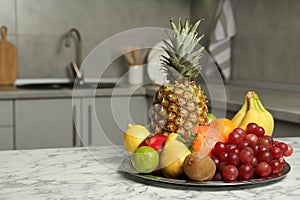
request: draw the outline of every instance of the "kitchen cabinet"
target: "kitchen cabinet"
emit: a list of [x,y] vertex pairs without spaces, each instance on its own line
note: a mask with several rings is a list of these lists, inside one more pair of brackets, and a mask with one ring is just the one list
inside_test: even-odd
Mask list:
[[[77,128],[80,129],[80,123],[76,126],[73,120],[78,121],[80,121],[79,115],[80,110],[79,106],[80,102],[78,99],[73,100],[71,99],[51,99],[29,100],[15,100],[15,137],[16,149],[48,148],[63,147],[70,147],[78,145],[78,140],[76,136],[76,132]],[[74,115],[74,120],[73,119],[73,113]]]
[[115,145],[123,145],[123,134],[127,127],[128,123],[148,125],[148,111],[149,107],[147,97],[143,96],[114,96],[112,97],[86,98],[82,99],[82,135],[81,135],[84,146]]
[[0,101],[0,150],[12,150],[13,148],[13,123],[13,101]]

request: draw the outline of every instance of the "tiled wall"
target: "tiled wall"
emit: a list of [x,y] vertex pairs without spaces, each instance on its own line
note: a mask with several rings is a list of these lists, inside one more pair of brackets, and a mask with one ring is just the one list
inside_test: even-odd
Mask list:
[[[64,48],[64,35],[71,26],[79,29],[83,37],[83,53],[84,57],[99,43],[114,34],[133,28],[150,26],[155,27],[169,27],[169,18],[184,18],[189,17],[194,21],[203,17],[207,18],[201,26],[201,32],[206,34],[202,44],[207,45],[210,31],[211,31],[214,12],[219,0],[0,0],[0,25],[4,24],[8,26],[8,39],[17,46],[19,57],[19,77],[24,78],[38,77],[42,78],[49,77],[53,78],[62,77],[68,77],[68,64],[75,59],[74,43],[71,44],[71,48]],[[299,20],[300,0],[232,0],[237,29],[237,34],[233,42],[233,55],[232,78],[253,81],[263,81],[279,83],[300,84],[300,69],[298,65],[300,61],[300,29]],[[120,58],[115,61],[103,75],[107,77],[119,77],[127,70],[125,61]]]
[[[8,28],[8,40],[15,44],[18,50],[19,64],[19,78],[63,78],[69,76],[68,64],[75,59],[75,54],[74,43],[71,43],[71,48],[64,47],[64,35],[70,28],[75,27],[80,31],[83,38],[83,58],[99,43],[114,34],[133,28],[150,26],[153,27],[169,27],[169,18],[186,18],[190,16],[190,1],[174,0],[72,0],[0,0],[0,25],[6,25]],[[128,69],[122,65],[127,64],[120,58],[113,63],[103,75],[107,77],[118,77]]]
[[300,21],[300,1],[296,0],[234,0],[233,3],[237,28],[237,34],[234,39],[233,48],[233,78],[254,81],[263,81],[287,84],[300,84]]

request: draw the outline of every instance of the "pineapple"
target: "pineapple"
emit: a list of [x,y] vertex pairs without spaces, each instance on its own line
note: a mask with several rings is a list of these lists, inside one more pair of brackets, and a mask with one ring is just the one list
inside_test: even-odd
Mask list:
[[170,41],[164,40],[163,41],[165,45],[164,49],[169,56],[161,56],[161,65],[162,69],[166,74],[167,83],[161,86],[156,93],[150,112],[150,128],[152,133],[162,133],[166,134],[174,132],[183,133],[189,129],[198,125],[207,125],[207,114],[208,110],[206,97],[201,87],[196,85],[195,78],[199,76],[201,67],[200,60],[201,60],[203,48],[197,48],[197,45],[204,35],[198,37],[197,29],[201,21],[201,19],[193,25],[190,25],[188,20],[183,24],[179,18],[178,26],[176,26],[172,19],[170,23],[173,31],[171,35],[167,33]]

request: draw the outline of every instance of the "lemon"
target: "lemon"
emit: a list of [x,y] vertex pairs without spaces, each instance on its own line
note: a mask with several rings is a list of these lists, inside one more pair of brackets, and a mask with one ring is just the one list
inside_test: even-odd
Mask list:
[[143,147],[139,147],[134,153],[131,158],[131,161],[133,166],[138,172],[143,173],[149,173],[155,170],[157,167],[159,163],[159,155],[157,151],[151,147],[147,146],[141,146]]
[[128,124],[128,128],[125,133],[124,136],[124,144],[126,149],[129,153],[133,153],[138,147],[141,142],[148,136],[150,135],[150,133],[145,127],[140,125],[136,125]]

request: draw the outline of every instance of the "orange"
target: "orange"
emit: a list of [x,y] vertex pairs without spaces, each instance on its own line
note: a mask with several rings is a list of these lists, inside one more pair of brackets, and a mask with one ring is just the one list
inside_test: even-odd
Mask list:
[[194,152],[199,152],[206,155],[209,155],[212,150],[217,142],[220,141],[221,137],[220,133],[215,129],[209,126],[198,126],[192,129],[193,134],[194,133],[197,133],[197,135],[192,143],[192,147],[194,148]]
[[232,121],[227,118],[221,118],[214,120],[210,125],[210,127],[215,128],[221,135],[225,141],[226,142],[228,141],[228,137],[230,133],[234,130],[235,126]]

